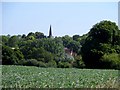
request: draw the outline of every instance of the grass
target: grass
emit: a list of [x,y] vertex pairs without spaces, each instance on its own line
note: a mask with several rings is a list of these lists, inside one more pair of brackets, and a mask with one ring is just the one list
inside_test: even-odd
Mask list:
[[44,68],[29,66],[22,66],[6,65],[2,65],[2,88],[117,88],[118,70],[108,70],[90,69],[83,69],[67,68],[61,69],[63,68]]

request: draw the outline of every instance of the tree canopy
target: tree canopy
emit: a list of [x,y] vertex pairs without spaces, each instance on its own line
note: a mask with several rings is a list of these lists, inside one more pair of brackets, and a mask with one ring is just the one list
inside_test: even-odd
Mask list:
[[[117,61],[118,61],[116,67],[117,69],[120,62],[120,57],[118,57],[120,55],[116,55],[116,59],[117,57],[116,61],[115,60],[114,58],[105,59],[107,58],[105,57],[109,57],[109,55],[116,53],[116,54],[120,54],[118,51],[119,51],[120,44],[116,42],[119,42],[118,38],[115,38],[120,36],[119,33],[120,30],[119,30],[117,25],[113,22],[109,21],[104,20],[106,21],[102,21],[96,24],[91,28],[89,34],[88,32],[88,36],[85,41],[85,42],[82,47],[82,53],[83,61],[85,62],[86,66],[90,68],[115,68],[115,66],[113,67],[111,66],[111,62],[113,65],[113,63]],[[108,67],[106,67],[106,63],[109,64]]]
[[81,36],[79,34],[71,36],[67,35],[60,37],[50,38],[45,35],[41,32],[29,32],[28,35],[22,34],[24,35],[12,35],[14,36],[6,35],[1,35],[0,38],[2,38],[2,42],[0,42],[2,45],[2,63],[4,64],[27,65],[43,67],[51,67],[66,68],[70,67],[83,68],[105,68],[120,69],[120,31],[116,23],[110,21],[104,20],[94,25],[93,25],[93,26],[88,33]]

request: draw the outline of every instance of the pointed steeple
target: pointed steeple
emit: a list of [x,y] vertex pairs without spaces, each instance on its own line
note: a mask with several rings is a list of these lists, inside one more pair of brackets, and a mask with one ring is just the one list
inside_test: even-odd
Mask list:
[[50,24],[49,35],[48,37],[51,38],[52,36],[52,31],[51,26]]

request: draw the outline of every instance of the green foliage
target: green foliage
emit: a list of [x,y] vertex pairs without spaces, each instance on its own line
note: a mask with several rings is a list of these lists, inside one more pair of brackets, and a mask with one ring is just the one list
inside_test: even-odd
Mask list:
[[53,60],[49,61],[47,64],[46,62],[47,67],[52,67],[56,68],[57,66],[56,62]]
[[13,36],[11,36],[8,41],[8,46],[13,47],[18,47],[19,37],[15,35]]
[[62,39],[64,47],[68,47],[68,44],[73,40],[70,36],[66,35],[62,37]]
[[[113,53],[117,55],[118,54],[120,54],[120,31],[117,26],[116,23],[110,21],[104,20],[96,24],[92,27],[88,33],[81,36],[77,35],[73,35],[73,37],[71,37],[68,35],[66,35],[62,37],[49,38],[42,33],[41,32],[37,32],[33,33],[33,32],[28,33],[28,35],[22,34],[24,35],[15,35],[11,36],[9,35],[5,36],[5,35],[0,36],[1,41],[0,44],[3,45],[3,55],[2,53],[3,64],[13,64],[28,65],[30,64],[34,66],[51,67],[68,67],[87,68],[112,68],[117,69],[119,68],[118,64],[119,64],[118,60],[116,61],[116,57],[113,57]],[[109,60],[110,54],[112,59],[110,62]],[[106,63],[108,66],[101,67]],[[73,51],[73,55],[69,54]],[[66,50],[67,47],[68,51],[64,51]],[[116,62],[117,64],[112,64]],[[1,50],[0,52],[1,54]],[[82,55],[82,59],[81,57]]]
[[100,49],[103,53],[104,51],[104,55],[106,53],[110,54],[108,53],[116,53],[116,50],[113,48],[111,48],[111,44],[104,44],[100,43],[99,47],[100,45]]
[[38,61],[35,59],[28,59],[28,61],[27,59],[25,63],[24,61],[24,65],[31,66],[38,66]]
[[87,39],[88,34],[84,34],[81,36],[77,35],[73,35],[73,40],[74,40],[80,43],[81,47],[85,42],[86,37]]
[[[115,43],[116,45],[120,45],[120,33],[119,34],[115,36]],[[120,31],[119,31],[120,32]]]
[[[61,61],[65,59],[65,55],[64,57],[65,53],[63,43],[61,39],[62,38],[57,38],[57,37],[53,39],[51,38],[44,38],[43,41],[43,45],[41,46],[45,47],[43,48],[49,52],[53,53],[55,56],[55,58],[53,58],[57,61]],[[59,58],[58,59],[58,57],[59,57]]]
[[20,37],[23,39],[27,38],[26,37],[26,35],[24,34]]
[[64,47],[66,47],[70,49],[72,51],[78,54],[80,54],[81,49],[80,40],[79,41],[80,37],[79,35],[75,35],[72,37],[71,37],[67,35],[66,35],[62,37],[62,39]]
[[25,57],[25,59],[36,59],[37,61],[41,61],[46,63],[54,59],[53,58],[53,57],[51,53],[46,51],[43,47],[39,47],[39,48],[32,47],[32,43],[31,45],[29,44],[31,46],[26,45],[21,47],[21,50]]
[[120,54],[114,53],[110,53],[112,54],[104,54],[104,56],[102,56],[101,60],[104,64],[102,66],[103,68],[107,67],[106,68],[108,67],[118,69],[120,70]]
[[19,49],[14,49],[15,56],[20,60],[24,59],[24,55],[22,53]]
[[31,32],[27,35],[26,39],[29,40],[39,39],[47,37],[42,33],[40,32],[34,32],[36,33]]
[[120,45],[114,45],[113,49],[114,48],[116,52],[116,53],[120,54]]
[[70,42],[69,43],[67,47],[74,52],[78,53],[76,54],[80,54],[80,52],[81,46],[79,42],[73,40]]
[[20,51],[15,49],[16,50],[14,50],[7,46],[3,45],[2,48],[2,64],[7,65],[5,64],[9,65],[14,64],[19,64],[19,61],[22,59],[24,59],[24,56],[23,55]]
[[93,38],[95,40],[97,41],[95,42],[104,43],[111,43],[113,38],[112,35],[113,37],[113,31],[117,33],[118,33],[118,29],[119,30],[117,25],[116,24],[116,23],[109,21],[108,21],[104,20],[106,21],[101,21],[101,22],[94,25],[91,29],[89,33],[89,36]]
[[[88,34],[88,36],[85,41],[85,42],[82,46],[82,56],[83,60],[88,68],[103,68],[102,65],[104,65],[104,62],[102,61],[105,61],[100,59],[106,54],[109,55],[111,55],[111,53],[113,53],[120,54],[119,51],[119,47],[120,47],[118,43],[115,42],[120,42],[116,38],[118,34],[119,30],[117,25],[113,22],[109,21],[101,21],[101,22],[96,24],[93,26]],[[107,64],[108,64],[110,65],[108,65],[105,67],[104,68],[113,68],[117,69],[117,66],[115,67],[116,66],[112,67],[111,64],[112,63],[109,63],[109,60]],[[114,63],[115,59],[114,57],[112,61],[113,61]],[[108,59],[104,60],[107,62]]]
[[61,62],[61,60],[58,64],[58,68],[71,68],[73,66],[68,62]]
[[9,37],[8,37],[4,35],[0,37],[2,37],[2,44],[4,45],[8,45],[8,43]]
[[53,60],[52,60],[48,62],[39,61],[35,59],[28,59],[23,61],[22,61],[21,65],[28,66],[34,66],[47,68],[50,67],[57,67],[57,65],[55,61]]
[[80,56],[75,56],[75,59],[72,65],[74,66],[72,67],[81,68],[85,68],[85,65],[83,61],[81,56],[79,55]]
[[35,40],[34,36],[28,36],[28,40]]
[[35,32],[35,38],[38,39],[45,38],[46,37],[43,33],[39,32]]
[[[67,68],[63,69],[59,68],[40,68],[36,67],[22,66],[10,66],[6,65],[8,66],[2,66],[2,88],[18,88],[23,89],[30,88],[28,89],[35,88],[70,88],[110,88],[117,88],[118,82],[118,70],[105,70],[89,69],[85,69]],[[111,81],[113,82],[108,82]]]
[[45,63],[41,61],[38,62],[38,67],[45,67],[43,68],[47,67]]
[[81,37],[78,35],[73,35],[73,40],[78,41],[78,39]]

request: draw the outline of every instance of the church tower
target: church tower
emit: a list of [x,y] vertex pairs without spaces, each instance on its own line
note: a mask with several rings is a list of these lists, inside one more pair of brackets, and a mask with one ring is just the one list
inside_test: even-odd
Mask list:
[[50,24],[49,34],[48,38],[52,38],[53,36],[52,35],[52,31],[51,26]]

